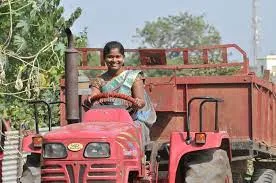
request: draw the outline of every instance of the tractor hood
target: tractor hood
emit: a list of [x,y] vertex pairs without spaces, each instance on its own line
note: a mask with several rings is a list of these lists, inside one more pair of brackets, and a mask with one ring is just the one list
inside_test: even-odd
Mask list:
[[121,108],[116,108],[105,107],[101,108],[98,108],[90,110],[85,113],[83,117],[83,122],[69,125],[59,128],[48,133],[44,135],[44,140],[51,139],[57,139],[55,140],[63,139],[76,138],[80,139],[93,138],[106,138],[118,135],[122,132],[126,132],[130,130],[135,128],[132,118],[126,110]]
[[45,134],[43,138],[46,140],[50,140],[75,139],[100,138],[105,138],[114,137],[121,133],[122,132],[126,132],[130,130],[135,128],[134,124],[129,123],[111,122],[94,122],[92,123],[80,123],[68,125],[57,129],[52,131]]

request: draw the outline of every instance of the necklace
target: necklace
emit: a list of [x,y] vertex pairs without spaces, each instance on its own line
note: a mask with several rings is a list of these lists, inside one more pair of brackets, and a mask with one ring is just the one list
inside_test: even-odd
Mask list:
[[115,77],[116,77],[121,74],[124,70],[122,69],[120,69],[119,72],[112,73],[112,71],[107,71],[105,76],[105,80],[109,81]]

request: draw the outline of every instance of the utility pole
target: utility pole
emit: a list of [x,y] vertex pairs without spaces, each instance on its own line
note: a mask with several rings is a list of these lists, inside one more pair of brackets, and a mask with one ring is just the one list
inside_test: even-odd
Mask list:
[[252,34],[253,32],[252,47],[253,56],[252,60],[251,65],[254,69],[255,70],[257,66],[256,61],[257,63],[258,53],[258,49],[260,40],[260,36],[259,23],[260,23],[259,18],[257,12],[259,0],[252,0]]

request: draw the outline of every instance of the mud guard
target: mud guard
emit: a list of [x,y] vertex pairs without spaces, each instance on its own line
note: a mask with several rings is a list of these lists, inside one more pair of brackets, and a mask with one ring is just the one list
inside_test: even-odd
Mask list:
[[[186,139],[187,133],[185,132],[173,132],[171,135],[170,142],[170,146],[169,173],[168,175],[169,183],[174,183],[176,178],[177,169],[181,159],[184,155],[188,153],[202,150],[206,150],[220,147],[223,140],[227,139],[229,142],[229,135],[225,132],[217,132],[219,133],[213,132],[206,132],[206,144],[202,145],[196,145],[193,139],[190,144],[186,144]],[[191,136],[193,137],[196,135],[192,131]],[[228,150],[230,155],[231,150],[230,149]],[[231,157],[228,158],[231,159]]]

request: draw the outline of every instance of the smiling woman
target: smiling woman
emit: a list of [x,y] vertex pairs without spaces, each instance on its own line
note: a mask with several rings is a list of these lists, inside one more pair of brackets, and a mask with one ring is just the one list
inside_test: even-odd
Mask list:
[[124,49],[121,43],[115,41],[111,41],[106,44],[103,51],[103,55],[105,59],[105,62],[107,65],[109,73],[110,73],[113,75],[117,73],[117,74],[121,73],[123,69],[122,67],[124,64]]
[[112,101],[109,100],[104,102],[100,101],[93,102],[93,98],[103,93],[111,94],[112,93],[116,93],[128,96],[133,98],[132,106],[126,106],[128,109],[132,117],[134,122],[142,127],[143,135],[143,144],[145,145],[149,143],[149,128],[156,120],[156,114],[152,105],[149,98],[144,89],[144,84],[142,78],[142,72],[139,70],[124,70],[123,66],[124,64],[124,48],[121,43],[115,41],[111,41],[106,44],[103,50],[103,54],[106,66],[107,66],[108,70],[97,78],[91,82],[91,86],[92,92],[90,96],[86,99],[86,105],[90,106],[98,104],[111,105],[124,105],[124,101],[123,101],[118,98]]
[[[127,71],[122,67],[124,64],[124,48],[121,43],[115,41],[111,41],[106,44],[103,50],[103,56],[108,69],[106,72],[91,82],[92,91],[91,95],[88,99],[90,102],[90,98],[101,93],[108,92],[115,92],[125,94],[131,96],[135,98],[135,102],[134,106],[139,109],[145,107],[144,90],[143,82],[141,78],[141,71],[130,71],[132,70]],[[125,86],[124,84],[125,81]]]

